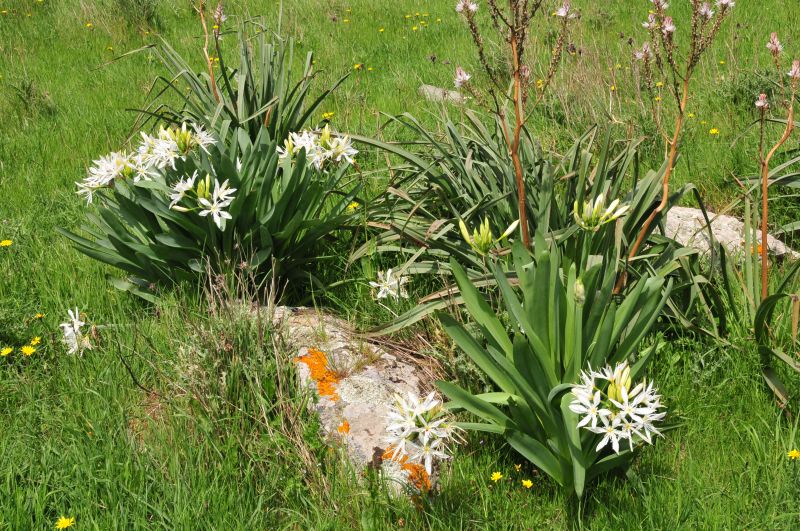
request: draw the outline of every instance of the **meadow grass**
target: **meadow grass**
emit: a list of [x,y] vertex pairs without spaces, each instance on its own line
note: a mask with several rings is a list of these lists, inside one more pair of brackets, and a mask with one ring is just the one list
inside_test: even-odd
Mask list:
[[[163,38],[201,64],[199,25],[187,2],[161,1],[152,21],[131,12],[132,1],[0,0],[0,215],[0,239],[13,239],[13,246],[0,249],[0,344],[20,345],[39,335],[43,339],[33,356],[0,359],[0,529],[50,529],[59,515],[76,516],[78,529],[210,529],[573,528],[797,528],[798,467],[785,453],[798,445],[795,423],[780,413],[763,387],[748,330],[736,327],[728,345],[672,336],[654,364],[653,377],[660,383],[676,427],[640,455],[627,479],[614,477],[591,488],[580,507],[525,464],[519,473],[512,466],[523,461],[496,439],[470,436],[442,477],[441,493],[417,508],[410,501],[393,499],[371,479],[345,467],[340,449],[329,449],[318,439],[315,423],[291,388],[270,389],[292,356],[243,323],[213,315],[199,290],[181,289],[153,307],[113,289],[104,278],[111,270],[77,253],[54,228],[78,228],[86,209],[73,190],[92,159],[123,144],[153,80],[163,70],[147,50],[118,60],[120,55]],[[449,86],[456,63],[475,69],[474,51],[450,1],[298,0],[284,3],[280,31],[297,39],[299,53],[314,50],[322,86],[348,72],[353,74],[326,105],[338,130],[379,135],[384,113],[411,112],[432,125],[441,108],[418,98],[420,83]],[[711,206],[722,207],[737,194],[734,178],[756,170],[753,142],[732,140],[755,118],[751,100],[770,83],[752,72],[768,68],[764,44],[770,30],[785,34],[788,53],[800,51],[789,32],[800,20],[781,0],[760,3],[741,3],[698,77],[690,111],[695,113],[677,175],[678,182],[695,182]],[[560,146],[609,113],[629,135],[651,134],[646,148],[651,162],[659,162],[663,149],[634,106],[617,100],[633,98],[627,37],[641,38],[648,2],[619,1],[598,3],[576,2],[584,13],[574,42],[581,53],[568,58],[552,100],[533,121],[545,145]],[[332,271],[350,276],[355,282],[321,301],[362,324],[390,317],[370,300],[359,270],[334,261]],[[66,309],[77,305],[98,328],[97,347],[82,357],[66,356],[57,340]],[[239,1],[225,3],[231,17],[263,16],[266,24],[277,28],[278,1]],[[220,380],[220,367],[239,376],[244,388]],[[382,162],[367,152],[365,164],[376,169]],[[544,50],[549,38],[542,32],[533,45]],[[506,476],[495,484],[488,479],[494,470]],[[531,490],[521,487],[523,477],[535,480]]]

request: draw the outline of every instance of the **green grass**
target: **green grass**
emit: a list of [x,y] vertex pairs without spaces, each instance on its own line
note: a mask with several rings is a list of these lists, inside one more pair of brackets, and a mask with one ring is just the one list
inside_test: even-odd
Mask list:
[[[50,529],[59,515],[77,516],[77,529],[266,529],[519,528],[798,528],[798,463],[787,460],[786,451],[797,446],[796,425],[782,416],[763,388],[748,331],[737,328],[728,348],[698,340],[671,340],[654,365],[653,377],[660,383],[676,427],[636,460],[630,479],[611,478],[591,488],[580,508],[527,466],[518,475],[512,466],[521,460],[498,440],[471,436],[443,477],[440,493],[418,510],[408,501],[389,499],[382,489],[345,467],[337,450],[329,450],[318,439],[314,423],[288,387],[273,392],[251,380],[274,381],[290,358],[239,321],[213,317],[199,293],[180,291],[151,307],[113,289],[105,280],[108,269],[76,253],[55,227],[77,228],[86,209],[73,191],[91,159],[123,144],[150,85],[161,69],[147,51],[113,62],[119,55],[157,40],[157,33],[201,64],[199,25],[186,2],[161,1],[155,27],[145,28],[137,17],[125,17],[114,1],[0,0],[0,64],[0,239],[13,239],[13,246],[0,249],[0,343],[20,345],[39,335],[43,341],[30,359],[15,354],[0,361],[0,529]],[[283,32],[296,37],[301,51],[315,50],[322,85],[351,70],[353,74],[328,104],[338,129],[374,135],[383,121],[380,113],[412,112],[432,124],[440,108],[417,97],[419,83],[449,86],[455,64],[477,69],[468,36],[453,10],[453,1],[398,2],[297,0],[284,6]],[[736,196],[735,179],[755,170],[754,147],[749,141],[731,142],[754,117],[751,100],[769,83],[750,73],[767,67],[766,40],[771,29],[786,35],[788,53],[800,52],[789,31],[800,23],[800,14],[779,0],[740,4],[696,79],[690,111],[695,113],[676,180],[695,183],[712,206],[721,207]],[[534,117],[534,129],[548,146],[560,146],[603,115],[612,82],[623,99],[633,96],[627,36],[640,40],[648,2],[578,2],[584,12],[575,41],[584,54],[569,57],[551,104]],[[97,348],[81,358],[66,356],[59,344],[59,324],[77,304],[98,327]],[[361,287],[342,288],[327,302],[359,323],[386,318],[368,299],[358,270],[347,272]],[[275,1],[226,2],[231,17],[263,15],[271,25],[279,18]],[[635,134],[648,134],[629,104],[613,105],[613,114]],[[242,376],[243,388],[220,383],[214,361]],[[207,352],[199,373],[187,369],[186,352]],[[214,339],[222,335],[253,357],[231,355]],[[278,395],[281,411],[260,412],[255,406]],[[651,162],[659,161],[662,147],[652,137],[646,146]],[[495,485],[488,478],[494,470],[507,476]],[[531,490],[520,487],[522,476],[535,479]],[[377,156],[365,154],[367,166],[379,167]],[[711,126],[721,129],[718,138],[707,134]],[[281,422],[297,419],[292,432]],[[798,212],[786,203],[786,217]],[[125,364],[145,389],[135,384]]]

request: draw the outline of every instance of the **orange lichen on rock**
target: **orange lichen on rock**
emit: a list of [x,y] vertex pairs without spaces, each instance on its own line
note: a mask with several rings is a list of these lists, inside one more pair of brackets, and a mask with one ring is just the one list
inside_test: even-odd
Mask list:
[[342,434],[348,434],[350,430],[350,426],[348,421],[347,420],[343,420],[339,425],[337,429],[338,432]]
[[311,378],[316,382],[319,395],[326,397],[333,401],[339,400],[339,396],[336,390],[336,385],[340,382],[336,374],[328,368],[328,362],[327,357],[324,352],[312,347],[308,349],[308,353],[302,356],[294,358],[294,362],[300,362],[306,364],[310,371]]
[[400,464],[403,471],[407,472],[408,481],[420,492],[429,492],[431,488],[430,478],[424,466],[418,463],[408,462],[408,455],[398,455],[393,457],[394,449],[391,445],[385,449],[382,458],[384,460],[388,460],[396,462]]

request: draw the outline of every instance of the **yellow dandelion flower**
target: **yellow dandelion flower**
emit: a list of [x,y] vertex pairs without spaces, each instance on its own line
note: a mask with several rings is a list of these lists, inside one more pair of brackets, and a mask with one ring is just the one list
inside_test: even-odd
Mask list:
[[418,26],[414,25],[416,26],[414,26],[410,29],[412,29],[412,31],[416,31],[418,30]]
[[219,25],[215,24],[212,27],[213,30],[217,30],[219,29]]
[[0,247],[10,247],[13,243],[13,241],[9,239],[5,239],[1,241],[0,242]]
[[363,63],[357,63],[353,65],[354,70],[361,70],[363,67]]
[[88,22],[85,25],[85,27],[90,29],[94,27],[93,24],[94,23]]
[[526,479],[521,481],[523,487],[527,489],[529,489],[532,487],[533,483],[531,480]]
[[689,118],[695,118],[695,113],[688,113],[687,116]]
[[34,319],[42,319],[44,316],[44,314],[42,313],[37,313],[34,315]]
[[347,210],[352,212],[353,211],[357,210],[360,206],[360,205],[358,202],[354,201],[347,206]]
[[515,464],[514,467],[515,471],[518,472],[521,470],[521,464]]
[[724,60],[720,60],[719,63],[721,65],[725,65],[726,63],[726,61]]
[[442,20],[441,18],[437,18],[436,21],[438,23],[442,21]]
[[611,92],[616,91],[616,87],[615,85],[611,85],[610,90],[613,91]]
[[378,32],[381,33],[385,32],[385,28],[381,27],[382,28],[379,28]]
[[41,343],[41,339],[39,336],[35,336],[32,340],[31,338],[30,344],[31,346],[35,346]]
[[71,527],[75,524],[75,518],[71,517],[67,518],[68,517],[61,516],[56,523],[55,528],[59,530],[64,529]]
[[657,81],[659,82],[656,82],[655,86],[658,87],[663,87],[664,83],[661,81]]
[[349,23],[350,21],[350,19],[346,19],[348,18],[344,19],[343,18],[343,23]]
[[406,19],[410,19],[412,15],[407,14],[404,18]]
[[655,99],[655,101],[659,102],[663,99],[659,96],[656,96]]
[[106,49],[108,51],[113,52],[114,48],[111,46],[107,46]]
[[789,459],[796,460],[800,457],[800,451],[796,449],[793,449],[786,454]]
[[33,346],[27,345],[20,348],[20,350],[24,356],[31,356],[37,350]]
[[711,128],[709,131],[709,134],[714,136],[719,135],[719,129],[715,128]]
[[0,351],[0,357],[5,357],[12,353],[14,348],[10,347],[3,347]]
[[370,72],[374,70],[374,68],[373,67],[369,67],[368,66],[367,71],[371,71]]
[[322,115],[322,119],[325,120],[331,120],[334,116],[334,112],[324,112]]
[[497,482],[503,478],[503,474],[499,472],[493,472],[490,478],[491,480],[492,481],[496,483]]
[[622,65],[618,63],[616,65],[615,63],[615,68],[617,69],[621,69],[622,67]]

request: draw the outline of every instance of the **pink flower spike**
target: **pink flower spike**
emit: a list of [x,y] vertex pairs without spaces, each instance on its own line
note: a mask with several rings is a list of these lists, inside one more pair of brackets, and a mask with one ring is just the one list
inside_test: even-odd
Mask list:
[[796,80],[800,79],[800,60],[794,60],[792,64],[792,66],[790,72],[788,72],[788,76],[795,80]]
[[454,80],[454,84],[456,88],[460,88],[468,82],[471,78],[471,74],[467,73],[460,65],[456,69]]
[[675,32],[676,28],[673,22],[673,18],[668,16],[664,18],[662,29],[665,36],[667,36]]
[[709,20],[713,17],[714,13],[710,6],[706,1],[700,7],[699,11],[699,15],[707,20]]
[[655,29],[657,26],[656,18],[654,14],[650,14],[647,21],[643,23],[642,24],[643,28],[650,30],[651,29]]
[[769,105],[767,98],[767,94],[761,93],[758,98],[755,102],[755,106],[762,111],[768,109]]
[[726,10],[734,7],[735,5],[735,1],[733,0],[717,0],[715,5],[723,11],[727,11]]
[[773,55],[777,56],[779,54],[783,51],[783,47],[781,43],[778,38],[777,32],[772,32],[770,36],[769,42],[767,43],[767,47]]

